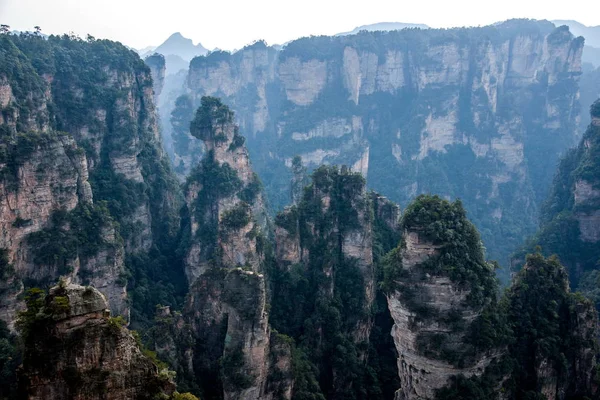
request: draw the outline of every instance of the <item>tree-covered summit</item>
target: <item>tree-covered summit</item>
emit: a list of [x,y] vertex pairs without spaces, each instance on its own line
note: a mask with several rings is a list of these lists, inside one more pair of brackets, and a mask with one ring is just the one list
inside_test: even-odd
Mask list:
[[201,105],[196,111],[194,119],[191,123],[190,128],[190,133],[195,137],[204,141],[213,140],[216,133],[215,129],[219,126],[232,123],[234,114],[227,105],[223,104],[219,98],[203,96],[201,100]]
[[[498,289],[498,284],[494,270],[494,265],[486,261],[484,250],[479,233],[474,225],[467,218],[467,214],[460,200],[450,202],[436,195],[421,195],[408,205],[402,216],[401,227],[404,232],[417,232],[420,241],[428,241],[438,248],[433,256],[416,267],[428,274],[447,276],[457,285],[469,291],[468,302],[474,306],[482,306],[495,299]],[[386,285],[393,285],[393,281],[401,265],[398,265],[400,254],[407,243],[403,242],[393,255],[389,257],[387,272]]]

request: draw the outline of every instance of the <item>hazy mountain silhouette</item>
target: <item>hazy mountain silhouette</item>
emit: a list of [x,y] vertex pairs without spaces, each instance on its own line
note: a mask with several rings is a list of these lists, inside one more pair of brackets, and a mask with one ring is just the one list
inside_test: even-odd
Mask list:
[[359,32],[364,30],[369,31],[384,31],[399,30],[407,28],[412,28],[429,29],[429,26],[423,24],[419,24],[396,22],[381,22],[372,24],[364,25],[354,28],[352,31],[344,32],[336,34],[336,36],[341,36],[355,34]]

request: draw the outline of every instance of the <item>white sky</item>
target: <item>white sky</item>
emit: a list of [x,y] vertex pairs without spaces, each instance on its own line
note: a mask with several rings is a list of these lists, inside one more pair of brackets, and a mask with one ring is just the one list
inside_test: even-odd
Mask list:
[[313,34],[332,34],[350,30],[357,26],[379,22],[400,22],[423,23],[433,27],[473,26],[484,25],[511,18],[560,19],[573,19],[589,26],[600,25],[600,4],[595,0],[487,0],[318,0],[162,0],[0,0],[0,23],[10,25],[13,30],[30,30],[38,24],[47,35],[71,32],[84,36],[89,33],[98,38],[108,38],[136,48],[160,44],[171,34],[178,31],[209,49],[218,48],[229,50],[242,47],[258,39],[264,39],[270,44],[280,44],[296,38]]

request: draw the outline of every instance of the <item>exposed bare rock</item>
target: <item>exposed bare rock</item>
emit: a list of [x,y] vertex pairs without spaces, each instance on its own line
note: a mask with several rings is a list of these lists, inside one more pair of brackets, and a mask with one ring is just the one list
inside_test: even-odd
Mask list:
[[186,257],[186,269],[190,290],[184,312],[185,320],[189,325],[191,341],[196,344],[190,348],[193,363],[187,367],[187,373],[196,377],[206,391],[230,400],[238,399],[247,400],[271,399],[276,391],[288,399],[291,392],[291,378],[272,385],[268,383],[275,368],[284,369],[283,374],[289,377],[291,365],[289,359],[290,343],[277,342],[277,352],[288,353],[288,362],[282,361],[279,355],[271,351],[270,344],[271,335],[266,304],[266,284],[263,274],[264,250],[262,246],[266,217],[260,184],[251,168],[244,140],[233,123],[232,112],[217,99],[204,97],[192,126],[192,133],[204,141],[207,152],[187,183],[186,201],[189,212],[191,241]]
[[371,200],[374,206],[374,214],[375,218],[379,220],[384,222],[387,228],[396,233],[400,228],[400,220],[401,212],[400,207],[396,204],[392,202],[384,196],[378,194],[372,191],[371,196]]
[[[289,400],[293,382],[291,378],[291,344],[271,333],[266,306],[265,284],[263,275],[237,268],[228,272],[206,273],[199,277],[192,288],[185,308],[184,317],[190,325],[192,338],[198,345],[194,351],[194,363],[192,372],[203,384],[208,385],[205,390],[216,393],[221,390],[225,399],[272,399],[275,393],[280,393]],[[219,363],[222,369],[219,373]]]
[[[282,276],[304,276],[306,288],[296,290],[311,290],[304,300],[309,304],[302,307],[286,309],[286,305],[282,305],[291,321],[314,318],[310,341],[314,347],[312,356],[317,360],[320,354],[337,354],[335,349],[327,348],[328,344],[338,339],[330,337],[331,333],[317,315],[302,315],[303,309],[325,307],[329,310],[339,308],[339,313],[347,312],[337,301],[346,294],[341,282],[348,280],[361,283],[359,287],[354,287],[352,295],[356,302],[346,307],[355,307],[352,322],[346,322],[336,338],[344,337],[345,346],[357,346],[348,351],[356,351],[357,364],[364,368],[368,357],[361,346],[368,343],[373,325],[372,316],[366,311],[374,307],[376,286],[373,256],[373,216],[371,198],[367,193],[364,180],[359,174],[351,172],[347,167],[338,168],[323,166],[314,172],[311,184],[305,188],[296,205],[286,208],[275,220],[276,259]],[[342,370],[334,367],[331,371],[335,393],[341,393],[354,387]],[[292,278],[281,287],[275,286],[275,302],[286,302],[293,298],[294,283],[296,278]],[[298,158],[294,161],[298,169]]]
[[[542,212],[540,229],[531,243],[519,252],[515,258],[521,261],[514,264],[517,269],[523,265],[526,252],[533,252],[536,245],[540,245],[545,255],[557,254],[568,272],[571,284],[575,290],[580,290],[599,304],[596,292],[596,279],[593,277],[597,269],[596,261],[600,255],[600,197],[600,181],[598,173],[600,166],[600,127],[592,123],[587,128],[578,146],[565,154],[558,167],[549,197]],[[600,114],[600,101],[596,101],[591,108],[591,118],[597,118]]]
[[[591,209],[586,211],[580,211],[576,213],[576,219],[578,220],[581,240],[585,242],[594,243],[600,241],[600,209]],[[598,189],[590,182],[583,180],[579,180],[575,182],[573,195],[574,197],[575,206],[585,207],[587,205],[600,204],[600,189]]]
[[[277,226],[275,229],[276,251],[276,258],[286,265],[293,265],[299,263],[306,255],[301,246],[298,226],[293,229]],[[286,209],[283,213],[290,213],[290,210]]]
[[[256,94],[256,103],[251,105],[239,105],[244,108],[244,113],[237,109],[240,126],[249,136],[264,131],[268,125],[269,115],[267,100],[267,87],[275,78],[275,65],[276,51],[260,41],[242,49],[233,55],[223,52],[215,52],[212,56],[196,57],[191,63],[187,82],[189,87],[199,100],[201,96],[223,96],[227,103],[231,103],[232,97],[243,91]],[[221,57],[217,63],[213,62],[211,58],[217,56]]]
[[[3,41],[3,50],[12,54],[6,59],[9,70],[17,59],[20,76],[0,74],[2,146],[0,195],[0,248],[7,256],[9,267],[1,285],[0,316],[10,324],[19,305],[18,295],[23,281],[29,286],[44,286],[62,276],[70,277],[74,282],[94,285],[106,291],[113,314],[129,315],[124,262],[125,256],[147,252],[153,244],[161,249],[165,237],[172,234],[177,224],[177,191],[161,147],[150,70],[134,53],[117,43],[75,40],[66,36],[46,41],[36,36],[12,36]],[[47,67],[56,63],[69,67],[57,69]],[[39,51],[29,52],[33,42]]]
[[[21,280],[26,279],[37,281],[55,281],[65,271],[59,271],[57,266],[37,261],[33,253],[35,249],[29,242],[30,235],[45,229],[53,224],[52,219],[55,213],[72,211],[77,207],[91,207],[93,200],[85,154],[76,144],[71,136],[63,134],[49,134],[43,136],[34,144],[30,154],[20,160],[15,160],[16,168],[0,186],[3,194],[0,199],[0,213],[2,217],[0,224],[0,248],[6,249],[9,263],[13,266],[14,274],[3,285],[6,289],[2,294],[2,318],[12,326],[16,311],[20,306],[14,297],[20,292]],[[112,225],[108,224],[103,227],[102,236],[106,245],[96,255],[83,257],[73,254],[71,276],[76,280],[84,276],[91,277],[91,282],[110,292],[110,304],[115,314],[129,315],[124,283],[117,283],[124,270],[123,261],[123,248]],[[16,145],[24,146],[23,139],[18,139]]]
[[6,78],[4,77],[0,83],[0,107],[4,108],[6,107],[11,103],[12,99],[12,89]]
[[[257,237],[266,225],[266,213],[258,178],[251,168],[247,149],[243,144],[244,140],[233,123],[228,110],[224,121],[218,123],[217,114],[223,106],[220,102],[215,106],[206,101],[198,111],[196,120],[199,120],[201,113],[207,113],[208,118],[213,118],[211,127],[198,127],[193,133],[203,139],[207,150],[207,154],[194,173],[195,178],[188,180],[186,199],[190,214],[192,235],[198,236],[200,230],[211,226],[217,234],[214,239],[193,241],[186,257],[186,271],[190,284],[199,276],[206,272],[214,262],[227,268],[238,266],[248,266],[254,271],[261,271],[262,256],[257,249]],[[216,260],[212,257],[217,247],[220,255]],[[216,170],[222,171],[223,176],[216,176]],[[223,191],[219,192],[219,185],[223,185]],[[217,182],[221,179],[230,180],[225,182]]]
[[[462,338],[452,332],[450,328],[436,320],[421,320],[418,315],[408,307],[400,294],[388,295],[388,307],[394,321],[392,334],[399,355],[398,366],[401,382],[401,386],[396,395],[396,400],[421,399],[434,399],[436,390],[448,385],[450,377],[461,374],[467,377],[481,375],[493,358],[483,355],[468,367],[459,368],[445,361],[432,358],[423,354],[419,342],[419,336],[425,337],[443,332],[453,336],[453,347],[461,347]],[[454,285],[448,277],[429,276],[421,283],[413,284],[413,290],[418,291],[419,302],[425,307],[430,308],[433,315],[444,315],[453,310],[460,312],[460,318],[470,322],[477,316],[477,311],[463,308],[468,293]],[[417,274],[411,270],[438,253],[440,246],[421,238],[416,230],[404,234],[405,247],[401,255],[403,268],[410,274]]]
[[[387,305],[394,323],[391,333],[398,353],[397,363],[401,386],[396,393],[395,400],[434,399],[438,390],[446,388],[455,376],[466,378],[481,376],[489,364],[503,356],[503,344],[496,342],[483,349],[473,343],[472,326],[479,326],[480,316],[485,308],[496,304],[496,283],[493,268],[485,260],[476,229],[466,218],[461,202],[450,203],[436,196],[420,196],[406,208],[400,228],[404,230],[400,245],[387,256],[386,265],[388,277],[384,279],[387,295]],[[494,338],[503,337],[500,330]]]
[[72,284],[53,288],[45,301],[45,307],[41,311],[48,319],[30,323],[33,330],[29,331],[26,338],[27,349],[20,374],[20,384],[27,399],[111,399],[115,400],[136,399],[151,399],[160,394],[167,396],[174,392],[175,386],[167,375],[162,376],[154,363],[142,353],[136,340],[128,330],[110,319],[107,300],[99,291],[92,287],[85,287]]
[[278,74],[286,93],[287,99],[298,105],[305,106],[311,104],[316,98],[324,87],[327,82],[327,63],[319,60],[312,60],[305,62],[295,57],[284,60],[279,66]]
[[161,94],[165,81],[166,65],[164,56],[155,52],[154,54],[149,56],[144,59],[145,63],[149,66],[152,77],[153,83],[153,89],[155,102],[158,106],[158,100]]
[[279,399],[286,400],[291,400],[294,386],[291,345],[290,345],[290,338],[271,332],[270,342],[269,376],[264,396],[260,399],[269,400],[275,400]]
[[[535,230],[537,213],[552,179],[552,169],[565,149],[575,144],[577,137],[578,107],[577,85],[581,71],[582,38],[576,38],[564,27],[557,28],[547,21],[512,20],[492,26],[453,30],[415,29],[387,32],[362,32],[356,35],[301,38],[279,49],[271,48],[266,65],[248,64],[249,48],[229,55],[217,53],[195,59],[190,68],[187,85],[195,96],[210,94],[226,96],[248,137],[250,151],[257,156],[257,171],[264,179],[271,205],[282,208],[287,204],[280,194],[283,186],[276,177],[288,173],[293,156],[300,155],[306,167],[315,168],[322,164],[348,165],[368,178],[370,186],[399,203],[407,203],[420,193],[434,193],[462,200],[480,229],[492,259],[507,260],[511,248],[519,246],[521,238]],[[498,230],[502,223],[514,224],[517,231],[508,237]],[[376,176],[368,176],[369,170],[378,171]]]

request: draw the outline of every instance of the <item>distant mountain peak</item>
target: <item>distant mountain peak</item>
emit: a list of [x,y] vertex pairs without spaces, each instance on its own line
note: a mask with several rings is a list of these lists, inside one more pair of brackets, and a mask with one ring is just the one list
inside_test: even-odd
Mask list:
[[183,36],[180,32],[176,32],[172,34],[171,34],[163,44],[164,45],[165,43],[174,42],[189,43],[193,45],[193,43],[192,39],[187,38]]
[[594,28],[594,26],[587,26],[575,20],[555,20],[551,21],[557,26],[564,25],[582,28],[582,29],[589,28]]
[[197,56],[206,54],[208,51],[201,43],[195,44],[192,39],[186,37],[180,32],[175,32],[168,37],[162,44],[155,48],[152,52],[160,53],[166,57],[171,56],[176,56],[188,62],[193,58]]

